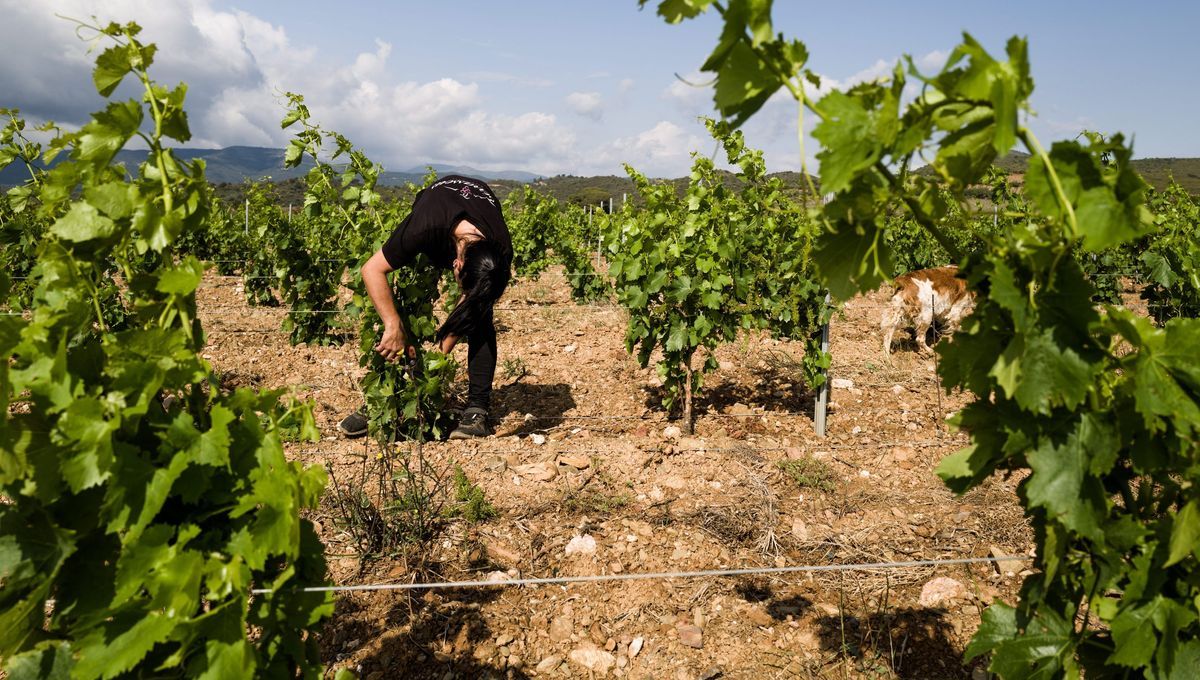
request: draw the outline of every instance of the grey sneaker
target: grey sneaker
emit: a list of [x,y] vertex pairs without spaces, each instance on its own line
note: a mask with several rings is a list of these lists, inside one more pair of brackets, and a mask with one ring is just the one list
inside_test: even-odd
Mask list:
[[451,433],[449,438],[453,440],[458,439],[467,439],[490,436],[492,432],[487,422],[488,418],[488,412],[482,408],[470,407],[464,411],[458,425]]
[[345,417],[338,423],[337,428],[343,435],[349,438],[355,438],[367,435],[369,422],[364,410],[360,409]]

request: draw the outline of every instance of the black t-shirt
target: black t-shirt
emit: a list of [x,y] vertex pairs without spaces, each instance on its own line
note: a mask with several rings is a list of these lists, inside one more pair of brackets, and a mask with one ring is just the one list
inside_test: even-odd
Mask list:
[[511,238],[502,214],[500,201],[486,183],[480,180],[457,175],[447,175],[418,193],[414,201],[411,212],[394,231],[382,247],[382,253],[393,270],[410,263],[419,254],[425,254],[435,266],[449,270],[456,256],[453,229],[464,218],[480,230],[484,237],[497,243],[505,257],[506,265],[511,265],[512,255]]

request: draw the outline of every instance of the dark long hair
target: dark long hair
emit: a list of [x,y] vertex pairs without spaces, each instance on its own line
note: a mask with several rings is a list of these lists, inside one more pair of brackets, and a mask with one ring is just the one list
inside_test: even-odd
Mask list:
[[440,342],[447,334],[461,338],[468,336],[476,329],[491,324],[494,304],[508,286],[510,275],[509,268],[500,248],[495,242],[484,239],[466,244],[462,257],[463,263],[460,273],[462,296],[457,305],[436,333],[436,340]]

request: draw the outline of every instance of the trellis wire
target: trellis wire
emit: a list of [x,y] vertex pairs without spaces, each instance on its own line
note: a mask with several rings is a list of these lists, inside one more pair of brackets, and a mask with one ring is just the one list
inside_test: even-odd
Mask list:
[[[1028,556],[994,556],[986,557],[921,560],[823,565],[804,565],[777,567],[743,568],[692,571],[589,575],[495,580],[453,581],[421,583],[366,584],[345,586],[316,586],[297,589],[303,592],[397,591],[456,588],[504,587],[538,585],[563,585],[575,583],[584,583],[692,578],[701,578],[829,572],[862,571],[881,569],[892,569],[997,563],[1003,561],[1030,561]],[[252,595],[271,594],[278,589],[263,588],[250,590]]]

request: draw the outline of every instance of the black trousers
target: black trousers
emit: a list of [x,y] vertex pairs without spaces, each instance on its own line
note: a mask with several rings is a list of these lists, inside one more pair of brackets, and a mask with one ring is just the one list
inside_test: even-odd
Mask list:
[[468,367],[469,387],[466,407],[489,410],[492,387],[497,361],[497,339],[494,320],[489,313],[486,320],[481,320],[467,337],[468,347]]

